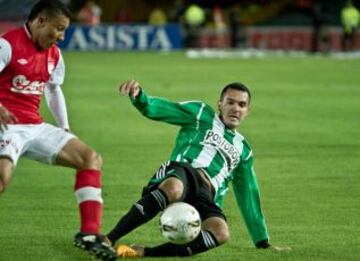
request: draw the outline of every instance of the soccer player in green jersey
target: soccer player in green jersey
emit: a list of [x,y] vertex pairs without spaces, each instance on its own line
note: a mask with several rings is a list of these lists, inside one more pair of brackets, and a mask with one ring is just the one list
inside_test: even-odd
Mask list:
[[107,237],[112,244],[131,231],[150,220],[172,203],[182,201],[193,205],[198,211],[202,220],[202,231],[192,242],[182,245],[167,243],[154,247],[132,246],[121,245],[116,248],[119,257],[142,257],[189,256],[209,250],[225,243],[229,238],[229,229],[222,208],[223,198],[228,190],[228,186],[232,182],[237,203],[253,242],[257,248],[273,248],[280,251],[284,248],[270,246],[267,229],[260,205],[259,191],[253,166],[253,153],[250,145],[246,140],[236,129],[249,112],[251,96],[249,89],[241,83],[231,83],[223,88],[218,104],[219,115],[210,106],[202,102],[194,101],[175,103],[162,98],[149,96],[140,86],[139,82],[132,80],[123,83],[119,90],[122,95],[129,95],[134,106],[145,116],[153,120],[160,121],[180,126],[180,130],[176,139],[176,143],[169,160],[162,164],[143,191],[142,196],[119,221],[117,225],[108,233]]

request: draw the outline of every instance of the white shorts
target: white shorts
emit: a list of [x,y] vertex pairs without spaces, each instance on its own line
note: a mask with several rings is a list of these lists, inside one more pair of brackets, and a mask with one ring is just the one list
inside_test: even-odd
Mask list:
[[76,138],[76,136],[62,129],[46,123],[42,123],[40,124],[23,124],[8,125],[8,129],[3,132],[0,132],[0,156],[4,156],[10,158],[13,162],[15,166],[22,155],[23,156],[48,164],[54,164],[57,156],[60,151],[71,138]]

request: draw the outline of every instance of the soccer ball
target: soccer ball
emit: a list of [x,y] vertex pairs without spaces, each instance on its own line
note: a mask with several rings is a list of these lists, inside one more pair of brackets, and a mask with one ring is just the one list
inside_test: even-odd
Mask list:
[[160,216],[160,230],[163,236],[168,240],[173,243],[178,244],[185,244],[190,242],[195,239],[200,232],[201,228],[201,221],[200,216],[198,212],[194,207],[189,204],[182,202],[177,202],[179,203],[174,203],[168,206]]

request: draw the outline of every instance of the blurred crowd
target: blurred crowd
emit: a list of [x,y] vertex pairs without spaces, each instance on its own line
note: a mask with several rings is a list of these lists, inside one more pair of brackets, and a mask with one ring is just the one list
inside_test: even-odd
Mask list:
[[[278,0],[274,1],[262,0],[252,1],[248,0],[238,1],[227,0],[222,1],[160,0],[151,1],[135,0],[107,1],[97,0],[63,0],[74,12],[73,22],[91,25],[98,25],[102,22],[109,23],[145,23],[162,26],[168,23],[177,23],[181,25],[185,47],[197,47],[203,45],[202,41],[207,41],[205,45],[220,48],[241,48],[246,47],[246,28],[255,25],[279,25],[284,26],[303,25],[312,27],[313,35],[312,51],[317,52],[321,43],[327,41],[323,28],[328,25],[343,26],[343,50],[352,50],[354,46],[356,31],[360,21],[360,15],[356,3],[348,0],[336,0],[332,1],[318,0]],[[0,0],[0,19],[6,19],[10,3],[19,2],[14,0]],[[37,0],[23,0],[19,8],[24,9]],[[17,15],[23,13],[18,10]],[[1,13],[4,8],[4,14]],[[13,20],[14,16],[9,18]]]

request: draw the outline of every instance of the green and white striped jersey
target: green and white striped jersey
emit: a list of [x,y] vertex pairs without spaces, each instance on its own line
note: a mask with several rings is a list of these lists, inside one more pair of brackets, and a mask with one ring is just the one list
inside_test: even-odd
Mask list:
[[177,125],[181,127],[176,139],[176,143],[169,160],[189,163],[195,168],[201,168],[212,184],[215,190],[215,196],[214,201],[219,207],[223,207],[223,199],[228,189],[230,182],[232,182],[236,199],[254,243],[268,238],[268,235],[263,215],[261,211],[259,191],[253,166],[253,159],[252,150],[250,145],[241,134],[226,127],[212,108],[208,105],[199,101],[192,101],[175,103],[162,98],[149,96],[142,90],[139,96],[132,101],[135,107],[145,116],[151,119]]

